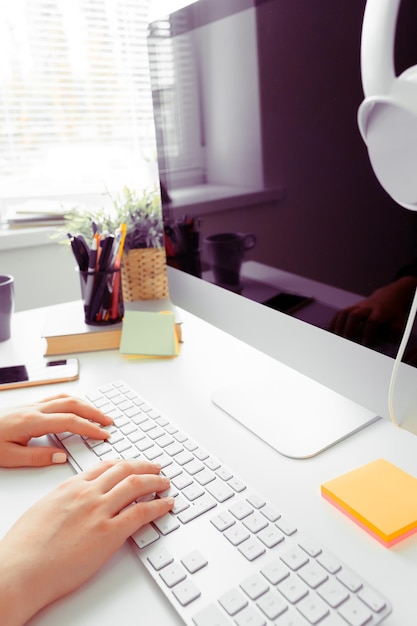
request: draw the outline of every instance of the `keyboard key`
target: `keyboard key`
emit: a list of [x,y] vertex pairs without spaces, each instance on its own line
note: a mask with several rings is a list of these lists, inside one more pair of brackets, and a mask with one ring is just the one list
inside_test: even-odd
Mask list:
[[237,588],[234,588],[224,594],[219,598],[219,602],[225,610],[229,615],[233,616],[248,605],[248,601],[244,594]]
[[335,574],[341,570],[341,563],[334,556],[327,552],[323,551],[317,558],[317,560],[326,570],[332,574]]
[[301,579],[308,584],[311,588],[315,589],[316,588],[328,579],[328,575],[324,569],[320,565],[314,561],[311,561],[304,566],[298,573]]
[[246,486],[242,481],[235,477],[231,477],[233,478],[228,481],[229,486],[230,486],[238,493],[242,493],[246,488]]
[[186,571],[177,563],[173,562],[162,569],[161,569],[159,573],[162,579],[167,586],[171,588],[186,578]]
[[336,579],[332,578],[320,586],[318,593],[331,607],[336,608],[341,605],[344,601],[348,599],[349,593],[347,589]]
[[241,589],[253,600],[257,599],[269,590],[269,585],[264,577],[256,573],[243,581],[240,585]]
[[181,562],[188,571],[188,572],[192,574],[206,566],[208,563],[207,559],[197,550],[193,551],[181,559]]
[[283,580],[288,577],[290,573],[287,567],[280,561],[277,559],[265,566],[261,569],[261,573],[268,579],[271,584],[276,585]]
[[202,496],[205,492],[202,486],[194,482],[192,482],[192,484],[183,489],[183,494],[188,500],[193,501]]
[[347,568],[343,567],[343,569],[338,570],[336,576],[339,581],[352,592],[356,592],[360,590],[362,586],[362,582],[356,574]]
[[276,522],[280,517],[280,514],[276,509],[269,505],[266,505],[266,506],[262,508],[261,512],[268,520],[272,522]]
[[203,469],[195,474],[195,478],[198,483],[204,486],[215,479],[215,475],[211,471],[207,469]]
[[216,506],[216,503],[207,493],[196,500],[189,508],[182,512],[178,515],[178,519],[184,524],[189,522],[195,519],[206,512],[210,510]]
[[281,516],[280,517],[276,523],[275,521],[277,527],[284,533],[288,536],[292,535],[297,532],[297,527],[289,520]]
[[240,501],[234,503],[229,509],[230,513],[239,520],[242,520],[253,512],[253,508],[251,504],[244,500]]
[[82,471],[98,465],[99,461],[97,457],[78,435],[72,435],[64,440],[65,444],[65,448],[81,469]]
[[262,614],[254,607],[251,606],[246,608],[235,617],[235,621],[238,626],[266,626],[266,622]]
[[171,554],[162,546],[157,546],[151,553],[147,558],[149,562],[156,571],[158,571],[173,562],[173,558]]
[[264,498],[258,494],[252,493],[247,496],[247,500],[254,508],[259,509],[265,506],[266,502]]
[[157,518],[153,523],[162,535],[166,535],[173,531],[177,529],[180,525],[175,517],[171,513],[167,513],[161,517]]
[[378,594],[372,590],[367,587],[365,587],[359,592],[358,597],[366,604],[375,612],[380,612],[386,605],[385,600]]
[[224,536],[233,544],[231,545],[237,546],[241,543],[249,538],[250,536],[249,532],[243,526],[239,524],[235,524],[224,532]]
[[238,546],[238,549],[248,561],[253,561],[260,556],[265,553],[265,548],[257,539],[253,538],[249,538],[249,539],[245,541]]
[[223,483],[221,480],[216,478],[215,480],[211,482],[206,486],[206,490],[214,497],[215,497],[218,502],[223,502],[234,496],[235,492],[226,484],[228,483]]
[[176,585],[173,590],[173,595],[175,596],[182,606],[186,606],[196,599],[201,595],[200,591],[193,582],[188,578],[183,582]]
[[350,626],[365,626],[372,618],[372,614],[369,608],[359,600],[355,597],[351,597],[337,610]]
[[283,560],[283,562],[294,571],[297,570],[308,562],[308,557],[303,551],[296,547],[295,547],[290,550],[279,557]]
[[234,524],[235,524],[235,519],[227,512],[222,513],[216,516],[211,519],[212,524],[221,532],[225,530]]
[[139,548],[143,548],[158,540],[160,536],[158,532],[149,524],[146,524],[137,531],[131,536],[132,539],[136,544]]
[[276,618],[287,610],[288,606],[287,602],[283,598],[281,594],[275,589],[272,589],[257,600],[257,605],[266,616],[271,620],[275,620]]
[[230,622],[224,614],[218,605],[214,604],[210,604],[198,613],[192,618],[195,626],[230,626]]
[[103,442],[99,445],[94,447],[93,450],[96,455],[101,457],[103,455],[113,450],[113,447],[107,442]]
[[183,490],[184,489],[193,483],[192,479],[189,475],[184,472],[183,472],[174,478],[173,478],[172,482],[179,490]]
[[318,624],[323,618],[329,614],[329,608],[320,598],[313,594],[309,594],[306,598],[302,599],[297,605],[297,609],[302,613],[311,624]]
[[268,523],[264,517],[257,513],[253,513],[244,519],[243,522],[244,526],[248,528],[252,533],[257,533],[268,526]]
[[279,591],[283,594],[286,599],[293,604],[299,601],[309,593],[308,587],[296,576],[291,576],[280,582],[278,586]]
[[268,525],[265,529],[261,530],[257,535],[258,539],[266,546],[269,548],[272,548],[277,545],[284,540],[284,536],[282,532],[278,530],[274,525]]
[[190,503],[181,495],[179,495],[175,497],[175,502],[174,506],[171,510],[174,515],[176,515],[180,513],[186,509],[190,506]]

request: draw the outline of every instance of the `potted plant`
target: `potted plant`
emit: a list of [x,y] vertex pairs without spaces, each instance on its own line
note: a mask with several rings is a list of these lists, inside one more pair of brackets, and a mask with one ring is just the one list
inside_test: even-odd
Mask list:
[[[166,258],[164,242],[164,232],[161,203],[159,190],[145,191],[141,196],[126,187],[113,201],[111,210],[86,210],[75,207],[65,215],[65,239],[68,233],[75,235],[83,235],[89,246],[96,231],[100,233],[114,233],[122,224],[126,224],[126,230],[121,267],[121,274],[123,297],[124,301],[132,301],[163,298],[168,297],[168,288],[166,270]],[[63,228],[59,235],[63,236]]]

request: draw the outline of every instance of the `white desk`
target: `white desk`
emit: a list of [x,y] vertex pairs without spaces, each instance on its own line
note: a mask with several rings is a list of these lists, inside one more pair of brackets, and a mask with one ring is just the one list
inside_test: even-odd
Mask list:
[[[62,391],[79,394],[97,384],[120,378],[133,386],[208,449],[218,456],[260,492],[273,494],[269,498],[301,527],[310,526],[312,534],[390,598],[395,610],[386,622],[387,626],[414,626],[417,612],[414,589],[417,557],[417,535],[387,550],[325,501],[320,494],[320,484],[326,480],[376,458],[383,457],[417,476],[417,439],[410,433],[396,429],[387,421],[380,421],[313,459],[298,461],[282,457],[258,440],[211,403],[210,396],[216,387],[256,374],[273,371],[274,363],[270,358],[182,310],[184,343],[178,359],[163,361],[126,361],[115,351],[79,354],[81,369],[80,380],[72,383],[0,393],[0,403],[4,406],[26,402]],[[144,571],[127,543],[96,576],[78,591],[44,610],[30,622],[31,626],[55,626],[59,624],[82,626],[110,626],[121,621],[124,626],[143,625],[173,626],[182,622]],[[0,469],[0,537],[30,504],[73,473],[69,464],[41,469]],[[46,309],[38,309],[14,315],[12,340],[0,344],[0,365],[16,363],[42,353],[42,344],[39,338]],[[236,440],[240,443],[229,448],[229,442]]]

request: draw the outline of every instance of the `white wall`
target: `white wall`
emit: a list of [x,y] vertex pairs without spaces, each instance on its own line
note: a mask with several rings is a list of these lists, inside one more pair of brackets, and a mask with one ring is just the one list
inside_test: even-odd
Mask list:
[[77,299],[80,299],[79,279],[75,270],[75,262],[70,247],[52,241],[47,233],[43,232],[30,237],[20,232],[18,243],[16,235],[11,238],[0,234],[0,274],[12,274],[15,279],[15,310],[19,311]]

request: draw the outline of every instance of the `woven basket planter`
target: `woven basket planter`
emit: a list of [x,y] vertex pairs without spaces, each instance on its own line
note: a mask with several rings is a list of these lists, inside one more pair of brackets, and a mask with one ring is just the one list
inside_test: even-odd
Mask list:
[[169,297],[168,285],[166,267],[166,256],[164,248],[143,248],[139,249],[131,249],[128,253],[123,255],[121,276],[123,299],[125,302],[132,301],[167,298]]

